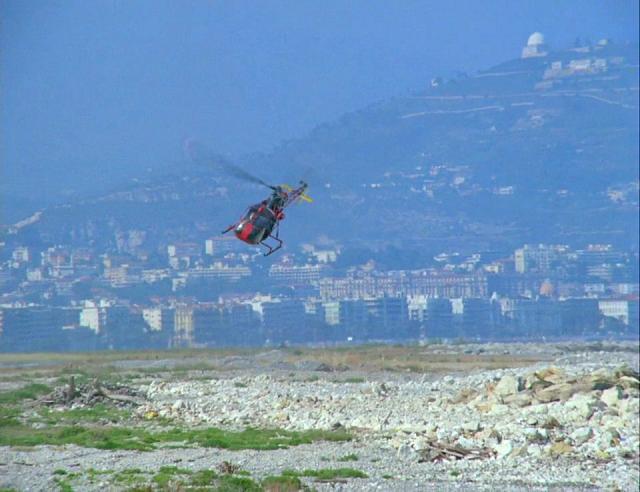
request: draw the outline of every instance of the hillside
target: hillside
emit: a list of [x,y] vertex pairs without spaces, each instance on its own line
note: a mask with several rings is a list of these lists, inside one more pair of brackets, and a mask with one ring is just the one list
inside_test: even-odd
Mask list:
[[[242,160],[243,165],[268,180],[307,178],[310,182],[315,205],[292,210],[283,226],[292,243],[314,240],[324,235],[345,244],[378,248],[394,244],[413,249],[464,248],[509,248],[524,242],[558,242],[579,245],[591,242],[609,242],[624,247],[638,248],[638,48],[630,45],[607,45],[550,53],[545,57],[513,60],[473,75],[434,81],[422,92],[381,102],[317,128],[303,139],[285,142],[268,155],[251,155]],[[264,190],[239,184],[210,171],[184,166],[170,176],[158,176],[106,195],[45,210],[40,220],[17,231],[17,236],[32,241],[86,243],[115,248],[132,231],[143,231],[148,250],[172,240],[199,239],[217,234],[240,214],[246,204],[261,199]]]

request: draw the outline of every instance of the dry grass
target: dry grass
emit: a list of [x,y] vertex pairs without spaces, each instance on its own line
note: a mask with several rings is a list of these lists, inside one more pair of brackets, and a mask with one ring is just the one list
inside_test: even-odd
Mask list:
[[[140,376],[145,374],[167,372],[178,373],[197,370],[206,371],[222,370],[216,364],[216,359],[232,356],[250,357],[270,349],[181,349],[177,350],[113,351],[82,353],[54,353],[0,354],[0,380],[53,377],[68,374],[86,372],[88,376],[99,376],[103,373]],[[443,354],[433,353],[429,347],[414,345],[362,345],[348,348],[342,347],[325,349],[313,348],[284,349],[283,358],[292,363],[308,360],[325,363],[334,368],[341,367],[361,371],[394,371],[424,373],[461,371],[518,367],[529,365],[545,358],[541,357],[506,355]],[[113,364],[119,361],[167,361],[166,365],[135,368],[116,368]]]
[[293,362],[300,360],[313,360],[325,363],[333,367],[347,367],[353,370],[359,370],[367,372],[376,371],[393,371],[422,373],[467,371],[478,369],[491,369],[521,367],[533,364],[545,359],[540,357],[505,355],[441,354],[430,353],[425,347],[417,346],[376,346],[357,347],[348,351],[343,349],[325,350],[316,349],[306,350],[301,354],[288,356],[288,361]]
[[179,349],[123,351],[109,351],[81,352],[75,353],[71,352],[59,353],[52,352],[40,353],[0,353],[0,364],[43,362],[54,364],[65,363],[86,363],[90,362],[105,363],[116,361],[133,360],[190,359],[210,356],[221,357],[232,355],[252,354],[262,350],[258,348],[254,349],[231,348],[227,349]]

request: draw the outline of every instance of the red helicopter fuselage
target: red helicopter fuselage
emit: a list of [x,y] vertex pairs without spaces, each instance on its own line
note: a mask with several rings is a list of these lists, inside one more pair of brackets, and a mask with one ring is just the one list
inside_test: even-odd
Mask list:
[[[307,183],[301,182],[301,187],[294,189],[288,188],[288,193],[282,186],[272,187],[273,191],[272,195],[267,199],[250,207],[240,221],[226,229],[223,234],[233,229],[236,237],[244,242],[253,245],[261,245],[267,248],[266,257],[281,248],[284,243],[279,238],[279,222],[284,219],[284,208],[293,203],[300,200],[311,201],[304,193],[307,187]],[[277,244],[273,246],[266,243],[267,238],[274,240]]]

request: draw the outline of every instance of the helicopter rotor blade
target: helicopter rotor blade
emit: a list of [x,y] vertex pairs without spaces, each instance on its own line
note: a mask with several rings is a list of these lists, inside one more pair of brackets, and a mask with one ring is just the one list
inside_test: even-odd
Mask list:
[[226,174],[240,180],[262,185],[276,191],[276,187],[267,183],[263,180],[253,175],[239,166],[230,162],[222,156],[214,153],[205,148],[201,143],[193,139],[189,139],[185,141],[184,150],[187,157],[193,162],[220,170]]

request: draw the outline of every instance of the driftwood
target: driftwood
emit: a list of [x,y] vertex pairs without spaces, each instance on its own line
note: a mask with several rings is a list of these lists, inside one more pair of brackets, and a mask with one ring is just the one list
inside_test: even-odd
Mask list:
[[74,378],[73,374],[70,378],[68,385],[65,391],[65,403],[68,404],[75,398],[76,394],[75,376]]
[[219,464],[218,465],[218,469],[221,473],[226,474],[233,474],[240,470],[240,466],[236,464],[234,464],[228,461],[224,461]]
[[143,400],[137,397],[121,394],[108,390],[103,387],[98,379],[94,379],[93,383],[95,390],[94,396],[102,396],[106,398],[111,400],[124,402],[138,404],[142,404]]
[[451,445],[438,442],[430,442],[425,449],[420,451],[421,456],[418,462],[432,462],[456,460],[467,459],[484,459],[493,457],[496,452],[489,448],[463,448],[459,446]]
[[138,405],[143,403],[143,399],[137,397],[126,395],[111,392],[103,388],[101,391],[101,395],[111,400],[124,402],[137,404]]
[[102,401],[109,400],[126,404],[139,405],[144,403],[144,398],[137,396],[133,390],[125,387],[114,386],[110,388],[106,388],[97,378],[87,384],[77,385],[74,376],[71,376],[69,382],[66,386],[57,388],[51,393],[29,403],[29,407],[60,405],[69,406],[75,403],[78,404],[92,406]]

